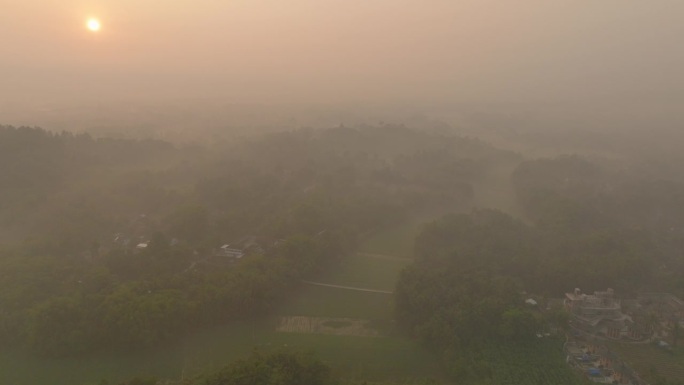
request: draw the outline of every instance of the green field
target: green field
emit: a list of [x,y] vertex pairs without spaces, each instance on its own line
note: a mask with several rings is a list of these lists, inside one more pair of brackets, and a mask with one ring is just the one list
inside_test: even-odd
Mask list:
[[413,341],[402,338],[378,338],[282,333],[273,331],[272,325],[250,325],[244,324],[206,332],[194,338],[191,344],[186,345],[185,350],[187,359],[186,366],[194,371],[216,369],[235,359],[245,355],[254,348],[268,348],[284,347],[314,352],[337,372],[346,378],[357,378],[367,380],[376,380],[432,377],[438,370],[432,356],[415,345]]
[[395,337],[375,338],[281,333],[275,332],[272,323],[257,324],[234,324],[198,333],[173,346],[146,352],[125,355],[93,356],[70,359],[46,360],[25,356],[14,352],[0,355],[0,383],[11,385],[70,385],[97,384],[104,378],[114,383],[140,375],[152,375],[167,378],[179,379],[182,375],[189,376],[208,370],[214,370],[237,358],[243,357],[256,348],[288,347],[314,352],[338,373],[348,379],[385,380],[433,377],[439,371],[432,356],[407,339]]
[[[357,378],[367,380],[401,379],[408,378],[428,378],[439,372],[432,356],[415,345],[413,341],[396,337],[378,338],[282,333],[275,332],[272,328],[265,329],[248,325],[242,325],[228,329],[222,329],[205,333],[188,348],[189,353],[196,351],[202,353],[196,355],[192,366],[196,368],[215,369],[233,359],[245,354],[245,347],[260,347],[264,348],[283,347],[313,351],[339,374],[346,378]],[[233,341],[233,347],[227,346],[225,341]]]
[[372,237],[365,241],[361,246],[361,251],[368,253],[384,254],[401,257],[411,257],[413,254],[415,237],[419,231],[419,223],[409,222],[396,225],[377,233]]
[[430,210],[377,232],[363,242],[360,248],[361,252],[366,253],[386,255],[398,257],[413,257],[414,245],[416,236],[420,233],[424,224],[433,221],[442,216],[453,211],[452,207],[442,209]]
[[[283,338],[292,338],[290,344],[314,350],[346,379],[358,379],[372,381],[400,381],[416,379],[442,378],[442,372],[434,357],[414,341],[398,336],[391,336],[375,338],[363,337],[346,337],[281,333]],[[360,288],[393,291],[400,272],[412,263],[411,256],[413,239],[423,220],[416,220],[377,234],[366,242],[362,248],[363,252],[343,258],[340,262],[310,280],[321,283]],[[343,317],[380,320],[382,325],[389,325],[393,315],[393,297],[389,294],[375,293],[303,284],[297,293],[278,310],[280,315],[295,315],[325,317]]]
[[341,261],[320,274],[316,277],[316,281],[339,285],[381,290],[393,291],[398,277],[402,270],[413,262],[411,258],[398,258],[380,255],[368,254],[357,254],[345,257]]
[[278,309],[279,315],[290,316],[342,317],[368,319],[390,319],[392,315],[392,296],[387,294],[363,292],[308,285],[303,285],[298,292]]

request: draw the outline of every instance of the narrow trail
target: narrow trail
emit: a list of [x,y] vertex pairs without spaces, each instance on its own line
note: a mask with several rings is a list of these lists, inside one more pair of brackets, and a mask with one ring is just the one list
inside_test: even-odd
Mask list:
[[388,291],[371,289],[355,287],[336,285],[322,283],[309,281],[301,281],[306,284],[318,286],[336,288],[341,289],[358,291],[375,293],[388,294],[393,294],[393,291]]

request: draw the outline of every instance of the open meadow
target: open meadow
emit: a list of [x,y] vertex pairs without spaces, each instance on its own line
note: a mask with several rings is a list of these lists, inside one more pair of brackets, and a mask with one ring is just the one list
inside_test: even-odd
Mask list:
[[362,379],[372,381],[404,381],[414,379],[442,379],[442,371],[435,357],[414,341],[397,334],[393,322],[393,298],[391,294],[361,290],[393,291],[397,279],[403,268],[412,263],[413,241],[423,222],[423,217],[390,228],[377,234],[365,242],[360,252],[342,259],[339,263],[320,273],[315,279],[316,283],[335,285],[340,287],[329,287],[303,283],[297,293],[277,310],[280,316],[329,317],[333,319],[351,318],[368,321],[369,326],[377,329],[380,337],[337,336],[321,334],[281,333],[279,338],[290,338],[292,344],[315,351],[346,379]]
[[278,309],[278,316],[305,316],[328,317],[343,317],[369,319],[392,319],[392,296],[384,293],[365,292],[303,284],[296,293],[296,294],[280,307]]
[[314,352],[337,372],[349,379],[361,379],[373,381],[398,380],[414,378],[432,378],[440,372],[432,355],[418,347],[416,342],[400,337],[364,337],[285,333],[275,331],[275,325],[271,322],[260,324],[232,324],[198,333],[175,345],[149,351],[123,355],[95,355],[87,357],[60,359],[41,359],[11,352],[0,354],[0,383],[16,385],[98,385],[105,378],[112,384],[137,376],[155,376],[172,379],[178,379],[207,371],[215,370],[232,361],[245,356],[255,349],[290,348]]

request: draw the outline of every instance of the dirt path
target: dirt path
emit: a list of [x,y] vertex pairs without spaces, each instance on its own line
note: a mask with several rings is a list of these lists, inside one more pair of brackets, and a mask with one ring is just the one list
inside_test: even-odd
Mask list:
[[307,281],[302,281],[303,283],[311,285],[326,287],[336,288],[341,289],[358,291],[375,293],[388,294],[393,294],[393,292],[389,291],[371,289],[355,287],[336,285],[322,283]]

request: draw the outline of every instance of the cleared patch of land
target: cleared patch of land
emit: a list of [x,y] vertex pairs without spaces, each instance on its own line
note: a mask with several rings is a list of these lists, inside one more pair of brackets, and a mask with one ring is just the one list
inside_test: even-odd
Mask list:
[[[188,355],[187,367],[208,370],[219,368],[227,362],[243,356],[256,347],[266,349],[282,347],[314,352],[341,376],[348,380],[379,381],[397,381],[401,383],[410,379],[420,379],[422,383],[425,379],[439,377],[440,369],[433,356],[422,348],[414,341],[401,337],[390,337],[370,338],[363,336],[288,333],[275,331],[274,325],[254,325],[242,324],[210,331],[194,339],[193,344],[185,347]],[[195,351],[202,354],[194,354]]]
[[516,198],[516,194],[511,180],[511,176],[517,165],[516,163],[507,163],[490,169],[485,173],[481,175],[479,181],[473,185],[475,191],[473,203],[475,207],[497,209],[507,213],[519,219],[525,220],[525,216],[524,212]]
[[393,297],[387,294],[340,289],[333,287],[317,286],[302,284],[300,290],[276,310],[278,315],[297,315],[319,317],[325,317],[344,318],[344,317],[376,320],[392,318],[393,306]]
[[[319,286],[302,284],[298,291],[282,306],[277,309],[277,315],[299,315],[287,322],[288,331],[300,330],[304,332],[279,332],[280,338],[290,338],[290,346],[311,347],[347,380],[380,381],[397,381],[401,383],[416,380],[421,383],[428,379],[443,379],[442,370],[435,357],[416,342],[405,337],[393,335],[393,296],[384,292],[393,291],[399,275],[404,268],[412,263],[413,240],[423,222],[420,218],[378,234],[366,242],[360,253],[348,256],[309,280],[331,286]],[[363,332],[358,331],[360,324],[349,324],[349,319],[362,320],[363,330],[372,329],[383,337],[367,338]],[[357,328],[356,335],[334,335],[333,329]],[[351,290],[347,288],[358,288],[376,290],[381,292]],[[331,333],[316,333],[323,328]]]
[[411,257],[413,254],[415,237],[419,231],[419,221],[409,221],[390,227],[377,233],[362,244],[361,251],[369,253],[386,254],[402,257]]
[[374,234],[362,243],[359,250],[363,254],[372,254],[404,258],[413,258],[415,239],[422,229],[425,224],[433,221],[447,214],[469,211],[471,207],[446,206],[425,211],[392,226],[390,226]]
[[274,322],[231,324],[207,330],[190,336],[184,342],[148,351],[117,355],[93,355],[86,357],[55,359],[43,359],[14,352],[0,353],[0,384],[25,385],[99,385],[104,378],[113,384],[138,376],[155,376],[178,380],[183,376],[188,378],[205,371],[215,371],[232,361],[246,356],[255,349],[288,348],[313,352],[333,368],[335,372],[346,379],[383,382],[394,381],[401,383],[410,379],[424,379],[436,377],[441,372],[432,355],[424,350],[414,341],[401,337],[389,337],[375,338],[318,334],[305,334],[276,332]]
[[315,277],[315,281],[327,284],[372,289],[386,291],[393,291],[398,277],[401,272],[404,268],[412,263],[412,259],[406,258],[398,258],[384,255],[368,254],[355,254],[343,258],[337,263]]
[[404,268],[412,263],[412,259],[382,254],[358,253],[343,258],[337,263],[314,277],[310,278],[316,285],[303,283],[297,292],[275,312],[280,315],[296,315],[316,317],[353,318],[376,320],[391,320],[393,316],[393,292],[399,275]]

